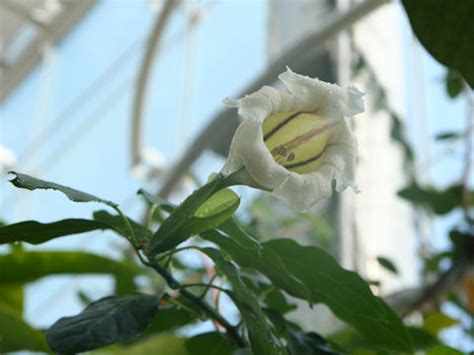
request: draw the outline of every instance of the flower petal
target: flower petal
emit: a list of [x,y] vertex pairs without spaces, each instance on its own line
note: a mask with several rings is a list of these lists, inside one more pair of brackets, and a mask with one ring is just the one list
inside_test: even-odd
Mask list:
[[245,167],[254,180],[261,185],[269,189],[273,189],[279,186],[287,177],[289,173],[285,168],[275,162],[271,154],[263,142],[261,124],[254,120],[249,119],[241,123],[236,132],[231,147],[231,153],[221,173],[227,176],[243,167]]
[[344,116],[350,116],[364,111],[364,103],[362,97],[365,95],[353,86],[346,89],[342,88],[335,84],[328,83],[292,72],[288,67],[287,71],[279,75],[280,79],[294,96],[299,98],[298,110],[305,111],[315,112],[319,115],[334,118],[341,118]]
[[[358,191],[354,178],[354,172],[357,149],[357,142],[343,116],[351,116],[364,110],[363,94],[354,87],[344,88],[294,73],[289,69],[278,77],[288,89],[290,93],[281,92],[266,85],[256,92],[237,100],[225,100],[225,104],[238,108],[238,113],[245,118],[237,129],[232,142],[229,156],[222,170],[222,174],[228,175],[244,168],[255,181],[297,210],[304,211],[322,199],[332,195],[332,180],[336,181],[336,191],[340,192],[349,186]],[[265,119],[276,113],[289,113],[292,112],[302,112],[313,113],[328,119],[337,119],[339,123],[331,127],[331,131],[321,156],[321,164],[313,171],[306,173],[292,172],[276,162],[264,140],[262,125]]]
[[330,197],[332,193],[331,185],[334,175],[334,169],[329,165],[323,165],[315,172],[304,174],[290,173],[285,181],[272,192],[274,196],[284,201],[293,208],[299,211],[304,212],[316,203],[323,199]]

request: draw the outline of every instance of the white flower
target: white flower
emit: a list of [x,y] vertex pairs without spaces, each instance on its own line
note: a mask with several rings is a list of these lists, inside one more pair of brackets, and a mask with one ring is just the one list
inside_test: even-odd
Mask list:
[[354,87],[344,88],[294,73],[289,68],[278,77],[288,89],[289,93],[281,92],[266,85],[256,92],[237,100],[225,100],[225,104],[238,108],[238,112],[244,119],[237,129],[232,142],[229,155],[221,173],[226,176],[238,171],[244,171],[254,180],[254,184],[265,188],[297,210],[304,211],[322,199],[329,197],[332,193],[332,180],[336,180],[336,191],[340,192],[349,186],[358,191],[354,178],[354,170],[357,151],[357,142],[344,118],[364,111],[363,94]]

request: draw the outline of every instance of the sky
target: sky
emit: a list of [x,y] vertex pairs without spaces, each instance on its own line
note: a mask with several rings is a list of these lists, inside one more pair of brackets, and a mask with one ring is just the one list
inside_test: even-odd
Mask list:
[[[28,141],[35,141],[42,127],[48,127],[55,122],[44,139],[32,147],[17,169],[44,179],[59,182],[119,203],[127,214],[136,217],[141,215],[141,203],[135,192],[145,184],[134,178],[130,170],[130,124],[135,80],[143,52],[141,48],[155,17],[147,1],[129,1],[109,0],[100,2],[54,51],[49,60],[31,74],[0,108],[1,125],[0,142],[20,156],[28,149]],[[160,151],[169,163],[184,150],[184,136],[188,140],[200,130],[212,114],[223,108],[222,99],[236,94],[266,63],[265,30],[266,2],[250,1],[196,2],[201,10],[200,25],[189,33],[185,15],[193,9],[193,2],[188,2],[177,11],[166,31],[152,75],[145,115],[143,135],[144,145]],[[98,298],[108,294],[112,281],[107,277],[80,277],[73,280],[67,276],[41,280],[28,288],[26,309],[26,317],[36,326],[47,326],[67,312],[72,315],[82,308],[80,302],[71,302],[79,289],[87,291]],[[48,222],[70,217],[89,218],[92,212],[103,207],[93,204],[74,204],[58,193],[38,191],[32,192],[13,189],[4,176],[0,186],[0,203],[3,219],[10,222],[28,219]],[[92,233],[82,236],[60,239],[33,249],[79,249],[105,255],[118,256],[118,249],[122,244],[120,239],[106,233]],[[220,168],[218,159],[210,158],[199,161],[209,164],[208,169],[201,165],[198,170],[211,172]],[[106,71],[110,72],[95,90],[90,90],[91,84]],[[192,75],[191,87],[186,86],[183,74],[187,65],[188,74]],[[187,118],[181,118],[184,105]]]
[[[144,184],[130,174],[130,128],[134,86],[143,51],[143,44],[155,18],[148,1],[105,0],[100,2],[61,44],[48,54],[42,65],[33,72],[0,108],[0,143],[22,157],[18,170],[80,189],[117,202],[132,216],[139,216],[142,209],[135,191]],[[235,95],[266,66],[267,1],[229,1],[187,1],[172,19],[166,31],[152,74],[145,114],[144,145],[162,153],[166,162],[171,162],[179,156],[185,146],[215,112],[221,109],[223,99]],[[407,126],[410,139],[415,143],[422,142],[418,137],[427,137],[464,125],[465,105],[462,99],[448,100],[442,83],[444,68],[419,46],[415,45],[406,21],[404,37],[406,76],[406,94],[408,109]],[[106,295],[112,285],[108,277],[57,277],[37,282],[28,288],[26,310],[27,318],[36,326],[46,326],[65,314],[76,314],[83,307],[74,300],[78,290],[85,290],[99,297]],[[0,218],[12,223],[26,218],[46,222],[71,217],[90,217],[92,212],[103,207],[92,204],[73,204],[62,195],[51,192],[33,192],[16,190],[3,178],[0,184]],[[426,172],[426,180],[441,186],[459,179],[461,166],[450,154],[443,155],[444,148],[433,145],[428,137],[429,144],[417,144],[417,150],[426,155],[422,158],[434,162]],[[116,257],[121,244],[120,239],[106,233],[92,233],[87,235],[59,240],[33,249],[79,249]],[[460,217],[453,215],[435,224],[436,247],[441,249],[446,246],[445,230]],[[210,172],[220,169],[220,160],[211,156],[200,160],[199,172]],[[199,9],[199,25],[190,31],[185,16]],[[105,72],[109,73],[91,89],[91,84]],[[39,139],[43,126],[51,129]],[[426,117],[426,124],[421,123],[420,117]]]

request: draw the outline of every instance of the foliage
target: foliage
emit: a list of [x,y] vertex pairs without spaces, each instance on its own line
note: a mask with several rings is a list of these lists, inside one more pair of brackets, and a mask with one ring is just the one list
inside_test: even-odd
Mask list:
[[[78,315],[60,319],[46,331],[46,340],[53,351],[61,353],[82,352],[101,348],[112,344],[122,344],[128,348],[172,339],[183,353],[198,353],[197,349],[209,348],[210,343],[220,344],[221,353],[230,353],[239,348],[249,348],[255,354],[319,353],[334,354],[340,351],[314,331],[303,331],[284,317],[293,307],[288,302],[290,295],[311,303],[324,303],[342,320],[356,329],[364,338],[370,348],[397,351],[409,351],[412,345],[409,334],[402,323],[383,301],[372,294],[367,284],[355,273],[342,269],[332,257],[321,248],[304,246],[287,239],[273,240],[261,243],[242,227],[232,215],[238,205],[238,196],[226,187],[230,184],[225,178],[218,176],[192,194],[179,207],[145,195],[151,215],[165,205],[167,215],[155,232],[150,225],[142,226],[123,215],[115,204],[109,204],[117,211],[117,215],[104,211],[95,212],[93,220],[70,219],[44,224],[33,221],[22,222],[0,228],[0,236],[7,242],[26,242],[37,244],[65,236],[97,229],[109,229],[126,238],[137,253],[142,266],[85,253],[73,252],[40,252],[17,250],[1,257],[0,285],[22,285],[48,275],[70,273],[106,273],[132,281],[137,274],[147,274],[147,267],[157,272],[171,288],[180,292],[172,294],[160,290],[155,294],[136,293],[133,286],[127,294],[107,297],[91,303]],[[201,274],[199,283],[179,282],[168,267],[179,260],[173,255],[181,250],[178,246],[192,235],[197,235],[218,247],[188,246],[205,254],[215,262],[217,275],[206,282],[206,277]],[[237,326],[230,323],[207,301],[209,290],[217,287],[214,280],[221,280],[225,286],[217,288],[227,295],[239,310],[241,321]],[[182,343],[180,338],[159,335],[203,319],[211,319],[226,330],[227,336],[214,332],[191,338]],[[56,186],[62,192],[69,188],[21,175],[29,187]],[[34,350],[40,345],[24,343],[25,349]],[[271,283],[264,282],[260,275],[264,275]],[[22,187],[21,181],[15,181],[17,186]],[[17,346],[12,338],[11,348]],[[106,351],[121,352],[116,345],[115,350]],[[7,266],[14,265],[13,272]]]
[[[112,210],[95,210],[91,219],[70,218],[48,223],[25,221],[8,225],[0,224],[0,245],[9,245],[9,253],[0,255],[0,353],[24,350],[63,353],[139,354],[162,353],[181,355],[220,354],[242,355],[247,354],[333,354],[348,353],[375,354],[424,352],[428,354],[456,354],[460,352],[443,344],[439,336],[445,329],[460,325],[460,320],[447,315],[438,304],[424,311],[417,326],[406,326],[394,310],[382,299],[373,294],[369,283],[354,272],[343,269],[327,250],[331,248],[332,230],[324,221],[310,215],[281,215],[272,204],[258,198],[252,207],[253,219],[245,225],[234,215],[240,203],[238,195],[229,188],[235,181],[217,174],[177,206],[142,190],[137,191],[147,203],[148,219],[143,225],[124,215],[117,203],[62,185],[13,172],[12,184],[19,188],[57,190],[74,202],[97,202]],[[466,0],[457,2],[426,0],[413,1],[404,0],[403,4],[414,30],[421,42],[434,57],[448,66],[445,82],[447,94],[454,99],[463,92],[464,79],[472,86],[474,82],[474,62],[464,59],[472,57],[471,45],[474,41],[473,3]],[[87,304],[79,314],[59,319],[45,331],[33,328],[22,317],[25,286],[42,278],[63,275],[104,274],[115,279],[115,294],[93,301],[85,294],[78,295]],[[388,104],[385,91],[359,52],[353,67],[355,76],[365,70],[376,94],[374,109],[387,111],[391,121],[390,136],[403,150],[410,183],[397,194],[410,203],[438,216],[462,210],[467,217],[472,206],[473,194],[466,187],[466,183],[456,183],[443,189],[422,185],[414,179],[414,154],[405,135],[401,118]],[[474,260],[473,226],[464,221],[453,227],[450,233],[451,244],[448,249],[425,257],[425,273],[438,276],[448,263],[448,271],[461,272],[466,301],[459,293],[449,292],[448,302],[473,317],[474,280],[462,270]],[[134,255],[119,260],[78,251],[33,251],[23,248],[23,243],[35,245],[95,230],[110,230],[125,239]],[[311,307],[316,304],[324,304],[345,326],[336,332],[324,336],[290,321],[289,313],[298,307],[298,300],[303,300]],[[213,261],[211,270],[185,265],[179,253],[187,250]],[[181,330],[206,320],[212,321],[215,330],[191,336]],[[314,234],[310,247],[291,239],[295,226]],[[225,297],[235,306],[237,320],[230,321],[227,313],[222,311],[219,300]],[[463,132],[446,132],[435,137],[440,143],[463,139]],[[386,257],[380,256],[376,259],[382,267],[396,276],[398,267]],[[139,287],[136,282],[138,275],[146,281]]]
[[429,0],[403,0],[402,2],[407,12],[413,30],[424,47],[439,61],[448,67],[458,70],[470,85],[474,88],[474,62],[471,60],[473,52],[472,45],[474,42],[474,23],[472,19],[474,16],[474,3],[470,0],[447,1]]
[[83,311],[79,315],[62,318],[52,325],[46,332],[46,339],[52,350],[58,353],[68,353],[83,352],[116,343],[125,344],[131,342],[143,331],[153,318],[157,310],[157,306],[159,301],[157,297],[143,294],[131,294],[126,296],[116,297],[107,297],[92,303]]

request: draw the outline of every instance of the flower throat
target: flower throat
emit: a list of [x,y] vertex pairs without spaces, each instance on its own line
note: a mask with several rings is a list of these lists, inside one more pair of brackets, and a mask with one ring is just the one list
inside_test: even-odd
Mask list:
[[285,112],[273,114],[265,119],[262,126],[264,139],[264,143],[271,153],[275,161],[290,171],[302,174],[313,171],[321,165],[322,161],[322,157],[328,145],[331,130],[338,122],[334,120],[327,119],[312,113],[300,111],[301,112]]

